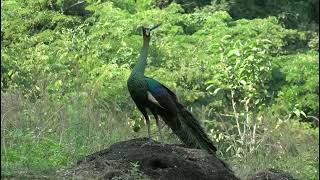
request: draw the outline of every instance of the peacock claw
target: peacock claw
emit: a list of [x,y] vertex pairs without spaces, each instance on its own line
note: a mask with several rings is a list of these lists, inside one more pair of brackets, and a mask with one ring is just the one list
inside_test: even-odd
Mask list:
[[162,136],[159,140],[159,145],[163,147],[165,146],[165,144],[163,139]]
[[163,147],[166,145],[162,142],[160,142],[160,146]]
[[143,148],[145,146],[151,146],[153,144],[153,140],[151,139],[149,139],[146,143],[142,144],[140,148]]

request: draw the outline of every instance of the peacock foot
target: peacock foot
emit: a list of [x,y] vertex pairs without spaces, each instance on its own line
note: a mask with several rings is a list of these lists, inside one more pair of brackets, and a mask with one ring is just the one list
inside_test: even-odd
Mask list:
[[165,144],[164,140],[162,136],[161,135],[159,141],[161,146],[164,147],[165,145]]
[[154,143],[152,139],[149,139],[146,143],[142,144],[140,148],[143,148],[145,146],[150,146]]
[[160,142],[160,146],[163,147],[165,147],[165,143],[164,142]]

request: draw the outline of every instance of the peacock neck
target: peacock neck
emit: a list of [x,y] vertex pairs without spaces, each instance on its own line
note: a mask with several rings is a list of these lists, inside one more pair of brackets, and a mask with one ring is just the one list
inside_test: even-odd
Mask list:
[[145,67],[146,67],[148,53],[149,47],[150,37],[144,37],[143,45],[141,51],[140,50],[140,55],[137,63],[134,67],[132,71],[131,76],[135,75],[135,76],[139,75],[137,76],[144,76]]

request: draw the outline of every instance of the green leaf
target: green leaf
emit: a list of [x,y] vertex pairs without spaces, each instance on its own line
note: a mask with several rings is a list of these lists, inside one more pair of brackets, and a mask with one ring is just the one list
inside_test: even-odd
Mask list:
[[246,81],[242,80],[240,80],[240,82],[242,85],[246,85],[247,84]]
[[253,54],[252,56],[251,54],[247,59],[247,60],[252,61],[254,58]]
[[213,84],[209,85],[206,89],[207,90],[211,89],[213,86]]
[[227,57],[230,57],[234,55],[239,56],[240,56],[240,50],[238,49],[234,49],[230,51],[229,51],[227,55]]
[[300,115],[301,114],[305,117],[307,117],[305,113],[302,111],[300,111]]
[[300,117],[300,113],[301,111],[297,109],[292,112],[298,117]]
[[216,95],[221,89],[222,88],[218,88],[214,90],[216,91],[213,92],[213,95]]

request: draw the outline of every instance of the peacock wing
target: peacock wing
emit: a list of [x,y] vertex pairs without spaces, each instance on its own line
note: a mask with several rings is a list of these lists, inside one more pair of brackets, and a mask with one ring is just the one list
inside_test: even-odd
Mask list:
[[147,81],[147,86],[148,100],[159,107],[163,109],[172,110],[176,109],[176,103],[175,103],[177,99],[175,94],[170,90],[166,87],[157,81],[151,78],[147,77],[145,77],[146,83]]

